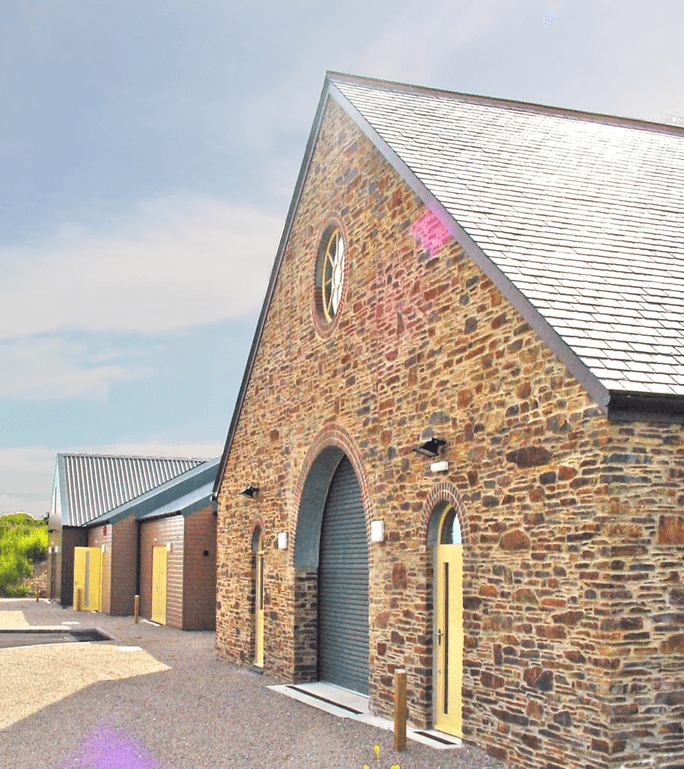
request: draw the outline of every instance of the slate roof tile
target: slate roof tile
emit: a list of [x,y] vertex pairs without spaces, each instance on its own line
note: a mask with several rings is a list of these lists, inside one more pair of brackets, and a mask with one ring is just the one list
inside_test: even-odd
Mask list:
[[[329,75],[332,83],[427,189],[492,262],[534,306],[608,389],[684,395],[682,360],[675,353],[684,349],[684,130],[673,127],[347,77]],[[631,369],[634,362],[644,364],[650,380]],[[645,360],[633,360],[629,352],[644,354]],[[600,350],[602,365],[588,351]]]

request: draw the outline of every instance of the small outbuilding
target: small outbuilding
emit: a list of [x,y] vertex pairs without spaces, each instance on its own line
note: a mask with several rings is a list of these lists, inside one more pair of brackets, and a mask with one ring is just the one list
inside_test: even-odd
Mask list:
[[118,518],[116,525],[100,526],[90,535],[89,528],[93,521],[196,467],[203,465],[207,459],[167,458],[59,453],[56,458],[51,507],[48,522],[49,597],[67,607],[74,603],[74,579],[81,588],[81,607],[121,615],[132,614],[137,584],[138,552],[138,533],[136,519]]
[[[216,508],[212,496],[219,458],[203,463],[95,519],[87,527],[88,547],[101,549],[103,556],[102,579],[103,612],[133,614],[134,595],[140,596],[140,616],[187,631],[215,629],[216,593]],[[126,611],[112,611],[112,608],[131,608]]]

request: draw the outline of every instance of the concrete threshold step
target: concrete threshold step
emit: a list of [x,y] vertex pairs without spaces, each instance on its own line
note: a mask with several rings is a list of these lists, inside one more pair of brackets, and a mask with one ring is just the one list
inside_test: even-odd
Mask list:
[[[392,732],[394,725],[391,720],[375,716],[369,712],[368,697],[324,682],[315,683],[275,685],[268,688],[291,698],[340,718],[347,718],[365,723]],[[432,730],[419,730],[407,727],[407,738],[417,742],[439,750],[453,749],[462,747],[462,742],[459,738]]]

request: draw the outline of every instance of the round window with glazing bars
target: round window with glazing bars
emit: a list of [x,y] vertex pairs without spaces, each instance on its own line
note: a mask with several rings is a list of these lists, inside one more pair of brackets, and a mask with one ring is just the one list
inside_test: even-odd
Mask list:
[[332,226],[325,231],[319,252],[317,281],[319,308],[326,322],[332,322],[337,314],[341,300],[345,274],[345,256],[344,241],[340,227]]

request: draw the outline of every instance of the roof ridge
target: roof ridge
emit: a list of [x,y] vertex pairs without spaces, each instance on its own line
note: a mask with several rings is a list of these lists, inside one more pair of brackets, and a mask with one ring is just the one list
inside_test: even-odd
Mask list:
[[460,101],[485,105],[511,108],[535,114],[545,114],[570,119],[580,119],[586,122],[593,122],[642,130],[648,130],[660,133],[669,133],[684,137],[684,126],[676,125],[629,117],[536,103],[498,97],[494,97],[430,87],[395,81],[352,75],[347,73],[328,71],[325,76],[333,83],[340,82],[365,86],[378,86],[385,90],[453,98]]
[[123,459],[135,459],[181,461],[189,461],[206,462],[211,461],[216,457],[199,457],[177,456],[132,455],[126,454],[109,454],[78,452],[58,452],[58,456],[69,457],[87,457],[100,458]]

